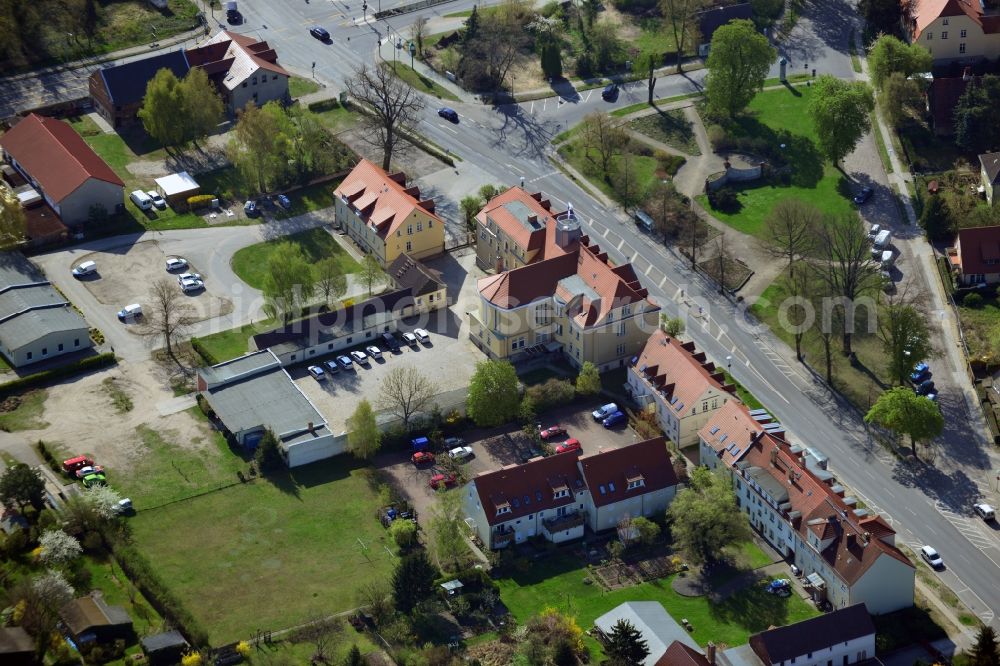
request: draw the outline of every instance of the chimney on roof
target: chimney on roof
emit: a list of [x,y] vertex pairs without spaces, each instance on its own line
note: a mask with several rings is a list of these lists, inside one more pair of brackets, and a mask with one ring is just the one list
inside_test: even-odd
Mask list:
[[716,646],[714,642],[711,641],[706,644],[706,658],[708,662],[711,666],[715,666],[716,662]]
[[862,535],[862,545],[867,546],[871,539],[871,535],[870,532],[865,531]]
[[777,462],[778,452],[778,447],[774,446],[770,452],[770,462],[772,466],[776,466]]
[[312,434],[315,434],[315,430],[314,423],[310,421],[310,422],[307,423],[307,427],[308,431]]
[[856,541],[856,537],[854,533],[849,533],[851,534],[846,535],[846,544],[847,548],[854,548]]

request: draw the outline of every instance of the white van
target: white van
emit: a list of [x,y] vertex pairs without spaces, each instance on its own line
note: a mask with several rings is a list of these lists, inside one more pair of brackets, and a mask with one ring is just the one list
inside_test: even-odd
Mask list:
[[987,522],[995,520],[996,518],[995,510],[989,504],[981,503],[974,504],[974,512]]
[[141,210],[146,211],[152,209],[154,204],[152,198],[145,192],[140,190],[136,190],[129,195],[132,202]]
[[894,257],[892,250],[885,250],[881,252],[880,261],[880,266],[883,270],[887,270],[893,265]]
[[93,274],[97,272],[97,266],[95,261],[86,261],[72,269],[71,273],[75,277],[79,278]]
[[133,321],[142,317],[142,309],[140,304],[131,304],[126,306],[117,313],[118,318],[122,321]]
[[891,230],[885,229],[879,232],[875,237],[873,241],[873,247],[881,251],[885,249],[889,246],[891,234]]

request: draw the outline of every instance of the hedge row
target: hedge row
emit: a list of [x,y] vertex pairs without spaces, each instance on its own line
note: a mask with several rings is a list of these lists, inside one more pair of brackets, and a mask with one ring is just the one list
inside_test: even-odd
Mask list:
[[200,194],[192,196],[187,199],[188,206],[192,209],[196,209],[202,207],[209,206],[216,197],[214,194]]
[[44,441],[38,440],[35,447],[43,459],[48,465],[52,471],[61,476],[64,474],[61,464],[48,448]]
[[22,377],[0,384],[0,397],[4,397],[18,391],[44,384],[48,384],[60,379],[78,374],[88,370],[100,368],[116,363],[116,356],[111,352],[88,357],[71,364],[57,367]]
[[121,568],[157,611],[172,624],[196,647],[208,646],[208,635],[204,629],[183,605],[166,587],[154,572],[147,559],[132,546],[113,536],[109,539],[113,554]]
[[195,352],[198,353],[205,363],[210,366],[213,366],[221,362],[203,345],[200,339],[193,337],[191,340],[191,345]]

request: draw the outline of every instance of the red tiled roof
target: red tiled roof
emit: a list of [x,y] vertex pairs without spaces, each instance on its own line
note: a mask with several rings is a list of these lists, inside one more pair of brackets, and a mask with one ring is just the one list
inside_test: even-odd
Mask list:
[[[585,482],[589,488],[595,505],[599,507],[628,499],[632,497],[677,485],[678,481],[663,437],[658,437],[631,445],[582,456],[579,460]],[[641,479],[644,486],[628,491],[629,481]]]
[[650,336],[635,365],[639,374],[679,413],[687,413],[693,405],[709,391],[727,392],[735,389],[723,385],[724,376],[706,357],[704,353],[698,353],[693,342],[682,343],[658,329]]
[[674,640],[661,657],[656,661],[654,666],[709,666],[710,663],[705,656],[680,641]]
[[537,262],[492,276],[480,279],[477,284],[480,294],[491,303],[499,307],[508,309],[524,305],[540,298],[552,297],[559,280],[574,273],[577,264],[576,255],[564,255]]
[[[520,247],[527,251],[534,251],[545,247],[548,222],[557,214],[552,211],[550,202],[542,197],[541,193],[529,193],[519,187],[512,187],[489,201],[477,215],[476,220],[485,225],[488,218]],[[524,224],[514,212],[525,212],[536,217],[538,228],[533,230]],[[540,254],[533,259],[540,260],[544,255]]]
[[[935,128],[938,132],[947,133],[952,133],[954,129],[954,112],[959,100],[964,93],[969,83],[964,77],[936,77],[932,81],[927,93],[929,106]],[[972,77],[978,80],[981,77]]]
[[[537,459],[518,465],[511,465],[492,472],[481,473],[473,479],[479,498],[490,525],[498,524],[530,514],[575,503],[576,499],[575,493],[585,488],[584,481],[577,466],[577,456],[570,452]],[[562,487],[569,489],[568,497],[554,499],[554,490]],[[509,506],[511,511],[497,516],[497,509],[502,506]]]
[[1000,226],[978,227],[959,229],[957,247],[962,273],[968,275],[977,274],[1000,273]]
[[0,144],[40,186],[51,199],[59,203],[91,178],[124,187],[124,183],[115,173],[108,164],[101,159],[68,123],[31,113],[0,138]]
[[975,22],[982,25],[982,10],[978,3],[973,0],[914,0],[911,5],[912,25],[911,23],[912,39],[916,40],[933,21],[940,17],[946,17],[966,15]]
[[816,477],[791,451],[791,447],[766,433],[752,446],[743,460],[746,464],[765,471],[782,485],[787,494],[791,509],[802,516],[792,523],[806,541],[810,531],[821,539],[831,541],[819,554],[850,586],[859,580],[879,557],[888,556],[912,567],[912,563],[899,549],[883,540],[864,537],[867,531],[862,525],[862,519],[853,514],[853,509],[826,484]]
[[443,227],[443,221],[433,213],[433,202],[420,202],[418,188],[405,188],[405,174],[389,174],[370,161],[362,159],[334,191],[335,196],[346,198],[353,207],[361,212],[362,217],[375,227],[380,238],[384,239],[396,232],[415,209],[420,209]]
[[[736,399],[730,400],[714,413],[698,434],[700,439],[716,451],[724,465],[730,466],[745,456],[752,442],[764,432],[762,424],[750,416],[748,408]],[[737,448],[733,449],[734,444]]]

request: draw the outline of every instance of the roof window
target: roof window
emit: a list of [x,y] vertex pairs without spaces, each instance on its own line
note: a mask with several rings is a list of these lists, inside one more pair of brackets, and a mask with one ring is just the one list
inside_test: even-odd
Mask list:
[[721,429],[717,426],[713,426],[710,430],[710,434],[714,435],[715,434]]

